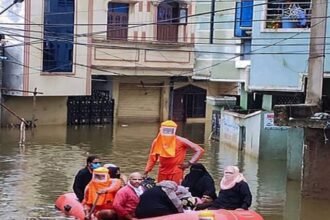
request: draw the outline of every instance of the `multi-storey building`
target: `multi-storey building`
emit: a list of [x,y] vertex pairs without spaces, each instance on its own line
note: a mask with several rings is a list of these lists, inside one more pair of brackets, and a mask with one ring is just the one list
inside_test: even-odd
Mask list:
[[[188,80],[192,75],[194,60],[194,49],[195,33],[190,21],[195,9],[193,1],[158,1],[136,0],[101,1],[91,0],[82,1],[66,0],[26,0],[21,4],[17,4],[0,17],[7,39],[5,52],[8,59],[5,66],[4,86],[8,89],[6,93],[5,103],[12,108],[21,116],[28,119],[35,113],[38,124],[62,124],[67,122],[67,102],[68,96],[90,96],[93,90],[107,90],[115,104],[114,111],[115,118],[122,122],[129,121],[158,121],[171,117],[178,120],[186,120],[190,118],[203,118],[205,114],[205,101],[206,92],[199,84]],[[39,92],[33,106],[33,91]],[[10,1],[2,0],[2,4],[10,4]],[[7,115],[7,121],[15,120]]]
[[[206,125],[207,130],[212,127],[209,123],[213,116],[213,132],[213,137],[218,138],[219,121],[214,113],[218,112],[223,108],[228,108],[239,103],[240,88],[244,85],[250,63],[248,54],[244,55],[244,51],[249,51],[251,38],[250,40],[251,19],[245,18],[245,23],[235,23],[235,17],[236,1],[201,1],[196,3],[196,15],[195,19],[196,39],[195,47],[196,53],[196,58],[193,79],[207,82],[207,106]],[[252,9],[251,2],[248,2],[247,7],[243,9],[251,11],[252,17]],[[243,31],[238,28],[245,26]]]

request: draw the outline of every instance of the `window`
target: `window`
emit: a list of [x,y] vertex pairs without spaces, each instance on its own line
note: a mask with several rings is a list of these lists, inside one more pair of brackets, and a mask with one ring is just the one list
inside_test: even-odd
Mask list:
[[157,40],[160,41],[173,42],[177,42],[178,40],[178,26],[180,22],[180,12],[179,3],[172,0],[165,0],[158,5],[157,12]]
[[73,48],[74,20],[74,0],[45,0],[44,17],[44,33],[43,56],[43,71],[48,72],[72,72],[73,59],[72,54]]
[[246,37],[250,35],[251,33],[252,26],[253,10],[253,0],[243,0],[240,2],[236,2],[235,21],[235,31],[234,33],[235,37]]
[[127,40],[128,34],[128,20],[129,4],[123,3],[109,3],[108,6],[108,21],[107,34],[107,38],[111,40]]
[[311,7],[311,0],[269,0],[267,5],[266,18],[266,28],[276,29],[279,28],[306,28],[310,27]]
[[241,60],[250,60],[251,46],[251,39],[242,39],[241,48]]

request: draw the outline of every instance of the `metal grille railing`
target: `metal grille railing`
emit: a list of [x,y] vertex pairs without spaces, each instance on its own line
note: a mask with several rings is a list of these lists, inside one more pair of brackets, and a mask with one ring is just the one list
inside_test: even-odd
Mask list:
[[293,0],[289,1],[281,0],[269,0],[267,5],[266,18],[266,28],[270,28],[274,29],[281,28],[306,28],[310,27],[311,9],[311,0]]
[[304,95],[302,93],[298,93],[295,95],[274,95],[273,98],[273,105],[293,104],[300,104],[304,103]]

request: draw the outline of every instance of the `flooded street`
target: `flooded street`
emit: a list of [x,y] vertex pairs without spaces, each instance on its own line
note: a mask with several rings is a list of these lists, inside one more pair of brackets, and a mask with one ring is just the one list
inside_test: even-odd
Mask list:
[[[143,171],[151,142],[158,132],[158,124],[130,124],[126,126],[119,126],[115,128],[111,126],[61,127],[38,127],[32,136],[31,131],[27,131],[27,142],[25,146],[20,148],[18,144],[19,131],[14,129],[0,129],[0,220],[13,220],[27,219],[27,217],[50,217],[57,218],[63,217],[54,207],[54,202],[61,193],[72,191],[73,178],[77,171],[85,165],[85,159],[88,154],[94,154],[99,155],[103,163],[113,163],[119,165],[123,173],[128,174],[134,171]],[[230,148],[219,147],[218,142],[209,142],[204,134],[204,124],[194,124],[185,126],[179,125],[178,133],[199,144],[207,150],[201,161],[208,169],[217,183],[224,167],[230,164],[236,164],[241,168],[250,186],[253,196],[253,203],[252,208],[261,214],[268,220],[294,220],[329,219],[330,213],[330,201],[324,201],[302,200],[300,196],[300,183],[286,181],[286,161],[258,161],[254,158],[244,157]],[[156,174],[156,169],[151,173],[151,177]]]

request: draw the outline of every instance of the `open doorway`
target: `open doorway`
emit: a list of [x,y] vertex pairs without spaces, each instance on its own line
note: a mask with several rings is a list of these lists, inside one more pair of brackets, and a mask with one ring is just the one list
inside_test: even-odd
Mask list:
[[206,101],[206,90],[193,85],[189,85],[178,89],[173,90],[173,111],[172,119],[176,121],[180,121],[185,122],[187,118],[205,118]]

